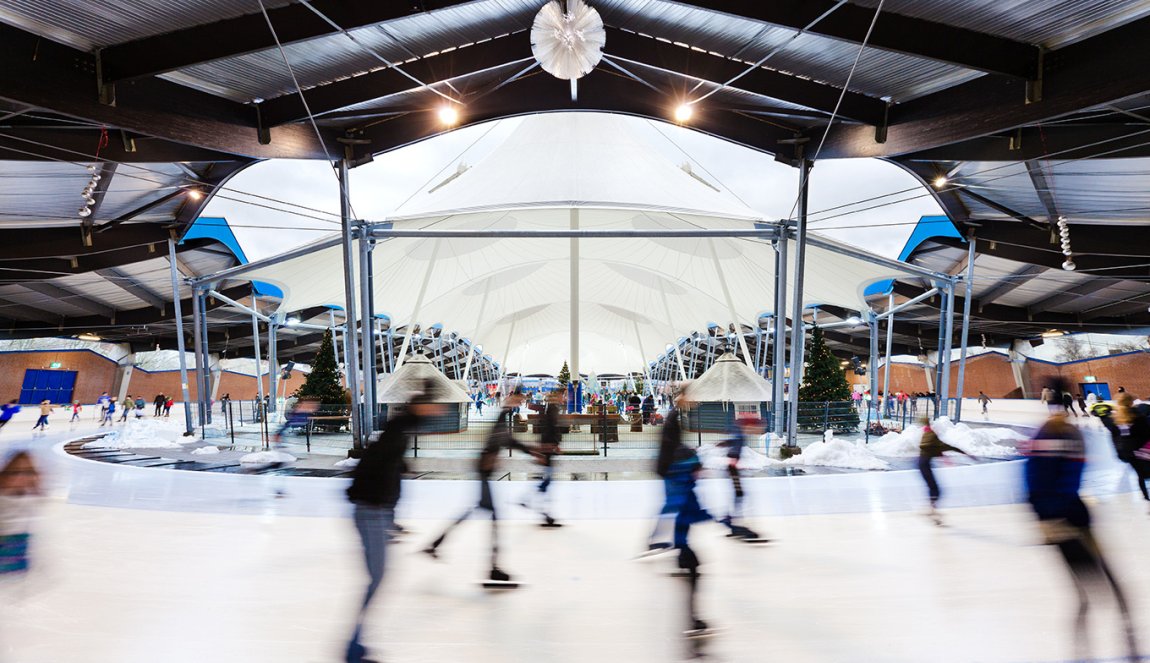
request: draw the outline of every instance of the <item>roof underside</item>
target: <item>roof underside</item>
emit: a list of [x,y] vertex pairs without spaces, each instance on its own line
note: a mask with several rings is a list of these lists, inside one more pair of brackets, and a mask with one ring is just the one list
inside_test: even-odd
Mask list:
[[[665,119],[679,102],[699,100],[692,127],[793,162],[802,144],[807,158],[882,157],[901,164],[925,181],[948,177],[936,196],[963,236],[977,236],[976,331],[1007,338],[1046,329],[1131,329],[1149,325],[1150,195],[1143,185],[1150,168],[1150,4],[1142,0],[887,0],[876,20],[877,0],[774,2],[751,0],[593,0],[608,27],[604,61],[580,83],[576,102],[567,85],[534,68],[527,32],[542,0],[379,2],[368,0],[263,1],[267,18],[253,6],[221,0],[140,0],[128,11],[112,0],[9,0],[0,9],[0,202],[0,260],[8,260],[0,304],[12,334],[76,324],[118,323],[172,295],[160,285],[164,241],[182,234],[217,187],[254,160],[279,157],[368,161],[373,155],[438,134],[435,110],[448,98],[461,103],[462,125],[540,111],[597,110]],[[941,238],[922,245],[912,258],[923,265],[957,274],[965,264],[965,244]],[[906,348],[937,343],[928,301],[895,330]],[[1061,215],[1069,220],[1077,271],[1066,275],[1052,224]],[[89,164],[102,176],[90,218],[76,216]],[[896,298],[912,297],[927,285],[904,280],[896,287]],[[50,311],[33,316],[31,304]]]

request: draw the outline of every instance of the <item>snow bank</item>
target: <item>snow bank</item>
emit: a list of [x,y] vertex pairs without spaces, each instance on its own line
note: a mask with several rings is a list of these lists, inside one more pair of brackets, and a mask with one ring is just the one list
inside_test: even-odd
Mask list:
[[917,457],[923,433],[923,426],[911,425],[902,432],[890,432],[867,445],[869,450],[877,456],[894,457]]
[[804,448],[801,454],[792,457],[782,462],[788,465],[822,466],[866,470],[885,470],[890,469],[890,465],[885,461],[878,458],[865,446],[831,438],[827,441],[816,442]]
[[1014,457],[1019,455],[1015,443],[1026,440],[1026,436],[1012,429],[999,427],[993,428],[973,428],[963,423],[955,424],[946,417],[941,417],[931,424],[932,429],[942,441],[975,456],[990,457]]
[[183,426],[162,420],[154,419],[134,419],[126,422],[100,439],[83,445],[83,448],[99,448],[122,449],[136,448],[145,449],[177,449],[182,448],[178,441],[184,433]]
[[191,455],[211,455],[218,454],[220,451],[218,447],[214,446],[206,446],[191,450]]
[[282,462],[294,462],[296,458],[288,453],[280,451],[262,451],[245,455],[240,460],[240,464],[260,464]]
[[346,458],[336,462],[333,466],[340,467],[356,467],[359,463],[359,459],[355,458]]
[[[704,467],[713,470],[724,470],[728,467],[727,448],[709,444],[700,447],[697,452]],[[746,470],[760,470],[772,465],[780,465],[781,461],[769,458],[745,445],[740,455],[739,468]]]

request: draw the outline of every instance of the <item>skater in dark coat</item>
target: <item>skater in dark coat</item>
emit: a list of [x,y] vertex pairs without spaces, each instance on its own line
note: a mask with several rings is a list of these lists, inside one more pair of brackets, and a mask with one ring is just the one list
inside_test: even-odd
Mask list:
[[354,506],[354,522],[361,541],[370,580],[358,612],[354,630],[346,651],[346,662],[351,663],[367,663],[366,649],[360,642],[364,619],[369,605],[383,578],[386,552],[395,524],[394,510],[400,498],[402,476],[406,469],[404,458],[410,436],[417,432],[424,419],[441,413],[442,407],[433,401],[438,400],[434,383],[429,380],[424,386],[423,392],[412,397],[403,413],[391,419],[377,440],[366,448],[352,475],[353,479],[347,493]]
[[923,434],[920,442],[919,469],[927,486],[930,503],[928,515],[936,524],[942,525],[941,517],[937,510],[937,504],[941,495],[940,487],[934,475],[932,463],[934,459],[939,457],[949,450],[969,456],[965,451],[944,443],[930,427],[929,419],[924,417],[919,423],[923,428]]
[[671,487],[669,481],[669,472],[674,459],[674,453],[682,444],[681,406],[686,402],[682,389],[676,396],[671,409],[668,413],[661,434],[659,451],[656,462],[656,473],[663,480],[665,499],[648,543],[648,553],[655,553],[672,548],[672,544],[669,529],[676,512],[671,499]]
[[[1047,420],[1024,446],[1025,460],[1024,477],[1029,502],[1037,517],[1046,544],[1056,546],[1074,581],[1079,603],[1075,624],[1076,641],[1080,647],[1085,646],[1086,622],[1090,595],[1096,593],[1101,585],[1109,586],[1121,614],[1123,633],[1131,660],[1139,660],[1132,622],[1124,595],[1111,572],[1092,533],[1090,513],[1079,495],[1086,454],[1085,443],[1081,432],[1068,421],[1068,414],[1060,403],[1051,403],[1051,414]],[[1055,394],[1065,390],[1062,384],[1054,384]]]
[[1133,396],[1125,392],[1117,395],[1116,402],[1117,407],[1112,411],[1106,406],[1096,406],[1095,412],[1111,435],[1118,458],[1132,467],[1137,474],[1139,487],[1145,500],[1150,500],[1150,492],[1147,487],[1147,482],[1150,478],[1150,461],[1137,455],[1150,441],[1150,420],[1133,406]]
[[500,452],[506,449],[516,449],[538,457],[539,453],[515,439],[511,432],[515,410],[523,404],[524,398],[521,390],[517,389],[504,399],[504,404],[478,460],[478,470],[480,482],[480,495],[478,503],[467,510],[422,552],[434,558],[438,558],[438,548],[453,529],[470,517],[476,509],[490,512],[492,526],[491,539],[491,563],[490,580],[494,582],[510,582],[510,576],[498,567],[498,539],[497,516],[491,488],[491,477],[497,468]]

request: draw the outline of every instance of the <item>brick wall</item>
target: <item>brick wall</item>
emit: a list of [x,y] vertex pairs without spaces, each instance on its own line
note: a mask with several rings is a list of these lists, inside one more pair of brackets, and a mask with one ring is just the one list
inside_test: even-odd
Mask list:
[[1054,376],[1059,376],[1070,384],[1072,390],[1077,391],[1080,384],[1085,382],[1085,376],[1094,376],[1097,383],[1108,383],[1112,395],[1116,394],[1120,385],[1136,397],[1145,398],[1150,397],[1150,352],[1135,352],[1061,364],[1054,364],[1036,361],[1028,361],[1025,367],[1028,373],[1031,384],[1036,392],[1040,391],[1048,379]]
[[[177,399],[181,398],[180,371],[169,371],[145,372],[138,369],[133,374],[128,391],[132,395],[143,395],[146,401],[150,402],[158,394],[166,394]],[[233,400],[252,400],[257,398],[258,392],[255,376],[224,371],[221,375],[217,398],[229,393]],[[290,395],[302,384],[306,376],[298,371],[293,371],[285,386],[279,386],[280,394]],[[195,382],[194,372],[189,372],[189,397],[193,399],[197,398],[197,390]],[[267,376],[264,376],[264,390],[268,389]]]
[[[1015,380],[1012,368],[1008,356],[996,353],[986,353],[967,358],[964,380],[963,397],[975,397],[981,389],[989,398],[1022,398],[1022,393]],[[959,362],[955,361],[950,365],[950,395],[957,394]]]
[[112,360],[89,350],[66,350],[62,351],[7,352],[0,353],[0,398],[4,402],[19,397],[26,369],[49,369],[52,362],[61,362],[58,370],[78,372],[72,398],[86,404],[93,404],[103,391],[111,392],[116,378],[117,364]]
[[[895,392],[902,391],[911,393],[928,391],[924,370],[920,365],[891,363],[890,382],[891,390]],[[870,375],[856,375],[848,366],[846,370],[847,379],[852,385],[860,384],[869,389]],[[883,391],[883,382],[884,368],[880,366],[878,376],[878,389]]]

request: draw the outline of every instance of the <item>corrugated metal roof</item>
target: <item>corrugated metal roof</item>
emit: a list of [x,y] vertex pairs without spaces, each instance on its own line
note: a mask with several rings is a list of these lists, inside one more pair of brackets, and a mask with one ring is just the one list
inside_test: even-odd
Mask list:
[[[181,28],[205,24],[256,12],[259,6],[254,2],[242,2],[235,0],[3,0],[0,4],[0,21],[12,24],[34,33],[85,51],[165,33]],[[263,0],[264,5],[270,8],[291,4],[291,0]]]
[[[285,46],[284,51],[303,89],[385,67],[372,51],[393,64],[528,29],[539,4],[531,0],[484,0],[430,12],[417,14],[383,24],[352,30],[358,45],[341,33]],[[295,92],[295,86],[278,49],[271,49],[227,59],[204,63],[166,74],[163,78],[213,94],[242,102],[271,98]],[[531,55],[526,32],[519,37],[524,41],[524,55]]]
[[[1101,33],[1109,29],[1150,14],[1150,4],[1143,0],[948,0],[941,2],[925,2],[921,0],[884,0],[884,12],[892,12],[965,28],[1022,42],[1042,45],[1048,48],[1057,48]],[[876,7],[879,0],[852,0],[854,4]]]

